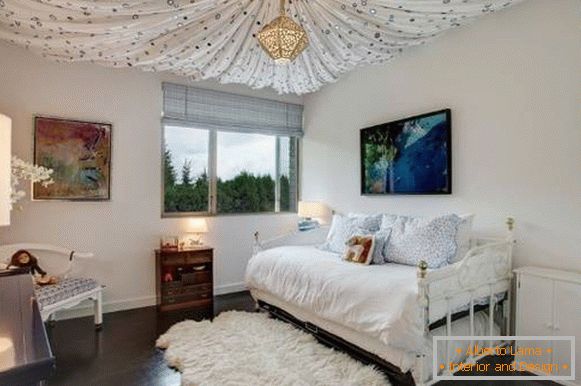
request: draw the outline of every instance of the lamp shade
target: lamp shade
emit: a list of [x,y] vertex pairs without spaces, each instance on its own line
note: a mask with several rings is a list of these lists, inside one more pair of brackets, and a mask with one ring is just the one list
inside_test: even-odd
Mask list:
[[298,206],[298,216],[304,218],[320,218],[328,216],[328,207],[324,203],[320,202],[313,202],[299,201]]
[[207,223],[205,219],[203,218],[194,218],[189,220],[188,229],[188,233],[207,233],[208,231]]
[[0,114],[0,226],[10,225],[10,216],[11,206],[10,202],[11,190],[11,119],[4,115]]

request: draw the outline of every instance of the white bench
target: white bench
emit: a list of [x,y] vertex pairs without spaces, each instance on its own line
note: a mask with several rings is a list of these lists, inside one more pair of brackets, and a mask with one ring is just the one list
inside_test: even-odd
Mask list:
[[97,329],[101,328],[103,322],[102,313],[102,292],[104,287],[95,280],[90,278],[76,277],[71,275],[75,262],[79,259],[89,259],[93,257],[92,253],[77,252],[61,247],[45,244],[21,243],[0,246],[0,263],[8,264],[12,255],[19,250],[27,250],[38,258],[40,266],[46,269],[44,256],[56,257],[61,267],[60,271],[48,270],[49,275],[57,276],[59,280],[58,284],[41,286],[35,284],[35,295],[37,299],[43,321],[54,321],[55,312],[73,307],[86,300],[92,301],[94,308],[94,322]]

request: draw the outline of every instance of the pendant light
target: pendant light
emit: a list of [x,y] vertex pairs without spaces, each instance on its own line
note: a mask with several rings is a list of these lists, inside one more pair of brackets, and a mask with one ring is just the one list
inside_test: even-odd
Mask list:
[[287,64],[294,60],[308,45],[308,40],[306,32],[302,27],[285,14],[284,0],[280,0],[280,15],[262,29],[257,36],[259,43],[269,56],[278,64]]

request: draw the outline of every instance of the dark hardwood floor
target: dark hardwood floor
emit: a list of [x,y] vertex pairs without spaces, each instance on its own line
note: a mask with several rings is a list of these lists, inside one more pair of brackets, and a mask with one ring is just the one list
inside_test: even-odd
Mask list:
[[[180,386],[180,376],[178,372],[167,367],[163,358],[163,352],[155,348],[155,340],[173,324],[186,319],[200,320],[211,317],[210,312],[182,312],[167,314],[159,314],[155,307],[144,308],[105,314],[103,330],[95,333],[91,317],[59,321],[53,326],[48,328],[49,338],[57,361],[57,372],[48,382],[49,386],[163,386]],[[254,311],[254,304],[248,292],[235,293],[215,297],[214,311],[215,315],[227,310],[237,310]],[[494,385],[552,385],[552,382],[510,381],[495,381]],[[438,385],[458,384],[482,385],[492,383],[484,381],[454,382],[439,382]]]

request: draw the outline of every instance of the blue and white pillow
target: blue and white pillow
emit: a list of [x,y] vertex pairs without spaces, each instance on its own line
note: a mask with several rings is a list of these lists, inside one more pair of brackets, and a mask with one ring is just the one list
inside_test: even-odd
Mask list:
[[375,232],[379,231],[382,223],[383,214],[375,214],[353,213],[349,213],[347,217],[360,219],[363,222],[361,228],[365,229],[371,232]]
[[338,214],[335,214],[332,219],[331,226],[325,243],[319,248],[332,252],[342,254],[345,248],[345,243],[354,235],[355,235],[362,230],[367,231],[364,226],[365,222],[365,218],[355,217],[349,217]]
[[391,228],[384,228],[374,233],[375,240],[375,244],[374,249],[372,260],[372,264],[378,265],[386,263],[385,258],[386,249],[391,235]]
[[381,229],[391,229],[391,235],[385,251],[385,258],[386,262],[408,265],[417,265],[419,261],[425,260],[430,268],[439,268],[445,266],[456,256],[458,247],[456,239],[462,219],[454,214],[431,218],[421,218],[401,216],[384,216]]
[[456,255],[448,262],[451,264],[457,262],[463,259],[466,255],[470,249],[470,244],[472,233],[472,228],[475,215],[473,214],[463,214],[459,215],[461,222],[458,228],[458,231],[456,239],[457,246],[458,246]]

